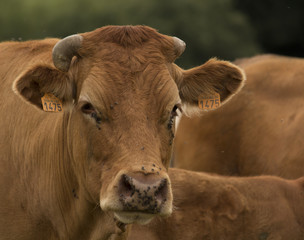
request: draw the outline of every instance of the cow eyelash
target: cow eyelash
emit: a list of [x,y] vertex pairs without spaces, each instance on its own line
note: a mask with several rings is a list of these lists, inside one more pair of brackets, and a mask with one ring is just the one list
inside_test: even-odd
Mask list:
[[82,112],[85,114],[91,115],[89,116],[93,118],[94,118],[99,125],[101,123],[101,119],[97,114],[96,110],[95,109],[91,103],[87,103],[85,104],[81,107]]
[[173,127],[175,117],[179,116],[178,115],[177,109],[178,111],[179,109],[181,113],[182,111],[181,106],[180,104],[176,104],[176,106],[175,104],[171,112],[169,121],[168,125],[168,129],[172,129],[172,125]]

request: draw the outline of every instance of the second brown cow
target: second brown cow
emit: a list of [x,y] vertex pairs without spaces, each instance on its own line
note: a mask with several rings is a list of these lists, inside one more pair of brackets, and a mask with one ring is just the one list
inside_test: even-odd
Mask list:
[[304,239],[304,177],[296,180],[287,180],[277,177],[272,176],[248,177],[227,177],[207,174],[172,168],[168,171],[172,184],[174,199],[174,210],[171,216],[165,219],[156,219],[146,226],[133,225],[130,232],[129,240],[183,240],[187,239],[216,240],[222,239],[229,240],[276,240],[285,239],[300,240]]
[[269,55],[263,55],[236,62],[246,71],[247,81],[242,91],[233,98],[228,104],[205,115],[191,118],[183,117],[180,122],[175,143],[175,166],[186,169],[210,172],[226,175],[239,175],[243,176],[264,174],[281,176],[287,178],[296,178],[304,175],[304,130],[303,126],[304,118],[304,100],[303,96],[304,76],[304,59]]

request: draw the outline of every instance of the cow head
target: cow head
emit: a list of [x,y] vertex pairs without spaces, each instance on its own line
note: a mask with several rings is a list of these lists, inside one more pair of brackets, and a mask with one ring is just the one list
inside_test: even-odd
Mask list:
[[51,93],[63,102],[64,110],[61,115],[67,130],[66,149],[77,174],[79,184],[85,188],[89,199],[94,202],[99,202],[103,211],[113,211],[117,219],[124,223],[146,223],[156,215],[166,216],[172,212],[172,192],[167,171],[171,154],[174,131],[174,119],[181,111],[183,105],[196,106],[199,95],[207,95],[211,92],[219,93],[223,102],[239,90],[244,78],[242,71],[231,63],[213,59],[201,66],[188,70],[183,70],[172,62],[185,50],[185,43],[177,38],[163,35],[148,27],[140,26],[109,26],[87,33],[68,37],[58,42],[53,49],[53,63],[37,64],[32,66],[17,78],[13,89],[27,101],[40,109],[42,108],[41,97],[46,93]]

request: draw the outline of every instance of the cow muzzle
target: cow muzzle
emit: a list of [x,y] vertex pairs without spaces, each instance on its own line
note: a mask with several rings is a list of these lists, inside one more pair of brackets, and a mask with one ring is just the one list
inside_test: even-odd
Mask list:
[[161,176],[155,173],[146,173],[138,172],[136,173],[122,173],[116,180],[117,182],[112,189],[114,190],[111,197],[104,198],[106,200],[101,200],[100,204],[103,210],[109,210],[114,211],[114,215],[120,222],[127,223],[133,223],[146,224],[157,215],[162,216],[169,216],[172,212],[172,193],[169,179],[167,174]]
[[142,211],[153,214],[160,213],[162,205],[167,201],[168,191],[168,180],[165,178],[157,179],[149,181],[148,177],[144,178],[139,176],[131,176],[123,174],[120,180],[118,194],[119,192],[119,199],[123,206],[123,211]]

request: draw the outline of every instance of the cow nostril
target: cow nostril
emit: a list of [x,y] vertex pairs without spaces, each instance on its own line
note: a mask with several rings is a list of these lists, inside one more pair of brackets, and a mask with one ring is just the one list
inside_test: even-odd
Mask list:
[[167,179],[163,179],[160,184],[156,190],[154,195],[157,200],[157,201],[164,202],[168,199],[165,198],[167,198],[168,190],[168,184]]
[[119,193],[121,197],[125,197],[132,196],[134,192],[134,188],[135,188],[133,183],[133,179],[131,177],[124,174],[123,174],[120,181],[119,186]]

